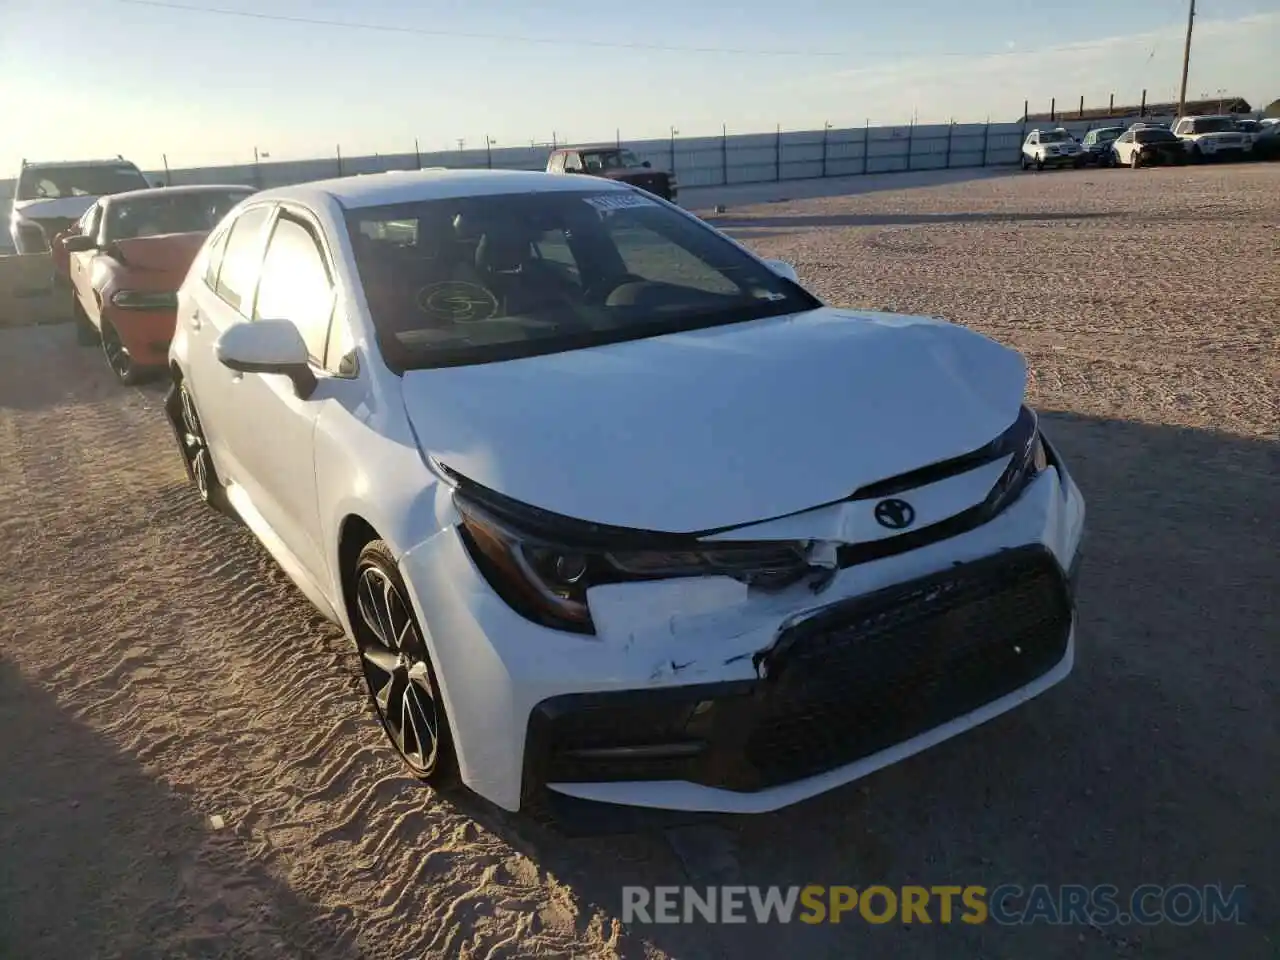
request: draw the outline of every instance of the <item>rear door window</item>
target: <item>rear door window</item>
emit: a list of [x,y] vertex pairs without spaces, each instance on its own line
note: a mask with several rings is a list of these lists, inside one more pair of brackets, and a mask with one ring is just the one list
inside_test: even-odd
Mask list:
[[261,267],[263,228],[272,209],[266,205],[248,208],[232,225],[221,259],[214,288],[217,295],[230,306],[245,315]]

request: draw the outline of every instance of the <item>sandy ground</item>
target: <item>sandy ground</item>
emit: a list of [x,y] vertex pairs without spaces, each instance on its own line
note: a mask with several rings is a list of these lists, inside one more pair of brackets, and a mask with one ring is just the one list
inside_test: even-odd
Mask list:
[[[1280,164],[1013,175],[729,210],[722,219],[762,253],[794,260],[802,277],[831,302],[947,315],[1026,350],[1034,373],[1034,396],[1090,501],[1078,668],[1067,682],[1021,710],[859,783],[776,815],[618,837],[567,840],[466,799],[445,800],[401,777],[361,697],[352,656],[242,528],[202,511],[186,485],[153,389],[117,389],[96,352],[77,348],[66,325],[0,332],[0,957],[248,958],[901,956],[912,957],[1275,957],[1278,948],[1280,750],[1277,645],[1280,635],[1280,412]],[[740,883],[1113,883],[1178,882],[1247,884],[1253,904],[1243,927],[1010,928],[951,926],[622,926],[621,884]]]

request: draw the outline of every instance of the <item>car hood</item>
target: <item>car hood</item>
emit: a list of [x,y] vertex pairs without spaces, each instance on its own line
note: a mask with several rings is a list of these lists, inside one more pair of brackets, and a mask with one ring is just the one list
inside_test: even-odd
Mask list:
[[74,196],[62,198],[19,200],[13,202],[13,211],[28,219],[57,218],[79,219],[99,198],[91,196]]
[[691,532],[762,521],[846,498],[863,485],[974,450],[992,440],[1015,421],[1023,397],[1026,369],[1021,355],[965,328],[934,318],[820,308],[805,313],[511,361],[406,372],[402,383],[406,410],[424,453],[475,482],[525,503],[578,519],[645,530]]
[[178,274],[180,280],[190,266],[207,236],[207,232],[197,232],[161,235],[115,241],[114,246],[119,250],[123,264],[132,270],[160,271]]

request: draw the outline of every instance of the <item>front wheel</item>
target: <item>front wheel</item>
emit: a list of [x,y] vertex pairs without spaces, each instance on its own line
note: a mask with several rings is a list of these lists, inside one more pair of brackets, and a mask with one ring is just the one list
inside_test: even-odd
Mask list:
[[1020,156],[1020,167],[1022,171],[1026,171],[1029,166],[1027,157],[1026,157],[1025,153]]
[[412,775],[438,788],[453,785],[458,776],[449,723],[432,662],[395,557],[385,542],[377,539],[363,547],[353,572],[355,608],[351,619],[360,656],[362,670],[373,706],[386,735]]

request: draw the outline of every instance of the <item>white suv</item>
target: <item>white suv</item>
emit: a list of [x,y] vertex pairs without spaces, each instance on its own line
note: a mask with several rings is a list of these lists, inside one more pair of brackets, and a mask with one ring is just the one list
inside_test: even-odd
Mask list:
[[119,157],[111,160],[30,163],[24,160],[17,180],[8,228],[18,254],[49,251],[51,238],[80,218],[100,196],[153,186],[135,164]]
[[1184,141],[1189,156],[1194,160],[1220,159],[1231,158],[1239,159],[1246,158],[1252,153],[1253,137],[1236,126],[1236,118],[1228,115],[1209,116],[1183,117],[1176,121],[1173,127],[1174,134]]
[[1072,165],[1080,168],[1084,163],[1084,150],[1065,128],[1059,128],[1042,131],[1038,129],[1030,131],[1021,147],[1021,167],[1024,171],[1034,164],[1037,169],[1042,169],[1047,165]]

